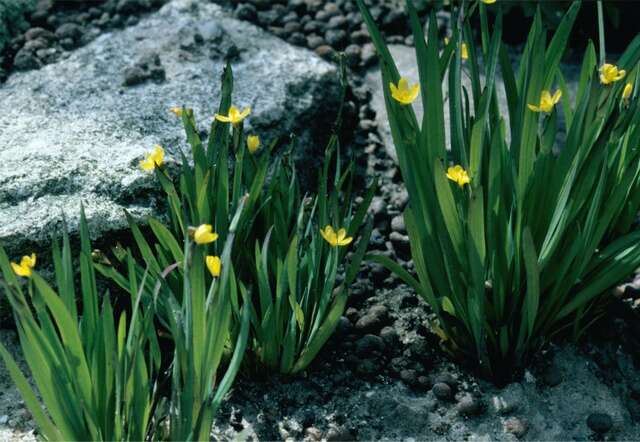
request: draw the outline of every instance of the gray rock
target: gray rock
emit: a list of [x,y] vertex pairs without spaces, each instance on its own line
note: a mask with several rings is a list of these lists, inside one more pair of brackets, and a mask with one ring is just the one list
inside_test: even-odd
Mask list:
[[61,39],[69,38],[75,41],[79,40],[83,33],[83,28],[77,24],[68,22],[63,24],[56,29],[56,36]]
[[338,29],[330,29],[325,32],[325,39],[326,43],[336,49],[341,49],[344,45],[347,39],[347,34],[344,30]]
[[510,417],[505,420],[503,425],[505,433],[510,433],[514,435],[519,439],[523,437],[527,432],[529,428],[529,425],[527,420],[516,417]]
[[452,397],[452,389],[448,384],[440,382],[435,384],[432,389],[433,394],[440,400],[450,400]]
[[386,323],[386,317],[370,313],[367,313],[358,320],[355,326],[357,330],[363,333],[374,333],[380,330]]
[[388,346],[395,346],[399,341],[399,336],[396,330],[391,326],[384,326],[379,333],[379,335]]
[[14,65],[15,69],[20,70],[25,70],[36,69],[41,66],[41,62],[37,58],[32,50],[25,48],[23,48],[17,52],[14,58]]
[[448,385],[451,389],[455,389],[457,386],[457,381],[455,377],[449,373],[444,372],[440,374],[435,377],[434,381],[437,385],[439,383]]
[[[298,135],[298,157],[317,157],[306,150],[322,144],[311,142],[323,134],[312,132],[311,126],[322,130],[334,117],[339,91],[336,69],[306,50],[295,48],[251,25],[232,18],[215,5],[186,0],[173,0],[132,28],[103,34],[65,59],[39,70],[14,74],[0,90],[3,109],[0,118],[0,240],[12,255],[48,247],[51,236],[65,214],[72,233],[76,231],[80,205],[84,203],[93,237],[126,228],[123,208],[138,218],[154,213],[162,194],[152,175],[138,170],[139,160],[157,143],[165,146],[169,164],[180,149],[185,149],[183,130],[176,118],[168,112],[168,107],[185,104],[193,108],[202,129],[207,129],[217,108],[223,61],[197,55],[187,62],[179,58],[181,35],[215,21],[240,49],[241,55],[233,65],[235,78],[234,105],[252,107],[252,114],[247,120],[247,131],[259,133],[266,141],[292,132]],[[122,88],[122,73],[132,61],[153,50],[160,52],[167,79],[162,85],[149,82],[131,88]],[[22,67],[35,66],[38,60],[24,53]]]
[[406,369],[400,371],[400,378],[403,382],[409,386],[413,386],[417,385],[418,381],[418,378],[416,370],[412,369]]
[[47,40],[56,40],[56,35],[50,31],[40,27],[32,27],[24,34],[26,41],[33,40],[40,38],[43,38]]
[[587,420],[587,424],[591,430],[597,433],[603,434],[609,431],[613,425],[613,420],[608,414],[604,413],[593,413],[588,416]]
[[402,215],[396,215],[391,221],[391,227],[395,232],[402,233],[406,233],[406,229],[405,225],[404,216]]
[[342,427],[333,427],[329,429],[326,435],[326,438],[328,442],[335,441],[350,441],[354,440],[353,436],[348,428]]
[[542,378],[545,384],[549,386],[556,386],[561,383],[563,379],[562,374],[559,368],[554,364],[546,368],[542,374]]
[[480,402],[474,397],[470,394],[465,394],[458,402],[456,405],[456,410],[460,415],[469,417],[478,415],[482,413],[482,408]]
[[318,441],[322,440],[322,432],[318,429],[315,427],[307,427],[305,431],[305,436],[310,440],[314,441]]
[[368,334],[359,339],[356,343],[356,352],[359,356],[364,357],[370,357],[374,354],[381,354],[385,348],[385,344],[382,338],[378,336],[374,335]]

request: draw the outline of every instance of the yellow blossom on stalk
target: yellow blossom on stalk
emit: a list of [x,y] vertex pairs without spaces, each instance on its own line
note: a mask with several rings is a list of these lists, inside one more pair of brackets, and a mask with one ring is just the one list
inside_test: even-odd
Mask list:
[[332,226],[328,225],[323,229],[319,229],[322,236],[332,247],[345,246],[351,243],[354,237],[347,237],[347,231],[343,228],[339,229],[337,233],[334,230]]
[[483,2],[481,3],[488,4],[493,4],[497,1],[495,0],[480,0]]
[[182,117],[183,111],[182,107],[172,107],[168,110],[177,116],[178,117]]
[[212,226],[209,224],[202,224],[196,228],[193,234],[194,241],[198,244],[207,244],[216,241],[218,237],[218,233],[212,232]]
[[260,140],[259,136],[255,135],[251,135],[247,137],[247,146],[250,153],[253,154],[259,149],[260,145]]
[[541,94],[540,102],[538,106],[532,104],[528,104],[528,108],[534,112],[541,112],[550,113],[553,109],[553,107],[560,101],[562,94],[560,89],[556,91],[552,97],[549,90],[543,90]]
[[[468,49],[468,45],[467,47],[466,43],[462,42],[461,47],[461,59],[463,60],[467,60],[469,56]],[[448,46],[449,40],[447,37],[445,37],[444,41]]]
[[216,278],[220,276],[221,270],[221,261],[220,257],[216,256],[207,256],[205,259],[206,265],[210,272],[213,277]]
[[151,153],[147,154],[146,158],[140,161],[140,168],[146,171],[151,170],[162,165],[164,161],[164,150],[160,145],[156,145]]
[[397,86],[391,82],[390,85],[391,94],[394,99],[402,104],[407,105],[412,103],[416,99],[420,92],[420,84],[415,84],[410,87],[408,81],[405,77],[401,77],[399,81]]
[[626,70],[618,69],[618,67],[612,64],[604,63],[600,68],[600,82],[605,85],[607,85],[620,80],[624,78],[626,74]]
[[32,274],[32,270],[36,264],[36,257],[35,253],[32,253],[31,256],[23,256],[19,264],[12,262],[11,266],[13,270],[18,276],[25,277],[30,277]]
[[453,181],[457,183],[462,188],[465,184],[469,184],[471,180],[466,170],[461,167],[460,165],[456,165],[456,166],[448,168],[446,175],[448,179]]
[[229,109],[227,117],[219,114],[215,114],[215,119],[221,122],[230,123],[236,125],[243,121],[251,112],[251,108],[249,107],[245,108],[242,112],[237,107],[232,105]]
[[633,91],[633,87],[632,83],[628,82],[625,86],[622,93],[622,98],[625,103],[627,103],[629,100]]

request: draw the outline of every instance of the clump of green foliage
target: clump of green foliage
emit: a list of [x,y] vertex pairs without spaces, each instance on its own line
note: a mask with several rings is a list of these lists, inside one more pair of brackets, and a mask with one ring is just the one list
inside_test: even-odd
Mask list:
[[[444,47],[438,38],[435,14],[430,15],[426,37],[411,0],[406,2],[419,67],[419,89],[406,86],[363,0],[357,1],[379,55],[386,106],[402,176],[411,198],[404,214],[417,278],[381,255],[373,258],[387,265],[408,283],[429,303],[438,319],[433,325],[449,351],[463,357],[487,376],[500,380],[511,375],[513,368],[522,367],[550,336],[567,330],[579,337],[594,318],[593,312],[607,290],[640,266],[640,231],[634,221],[639,207],[640,165],[640,106],[636,96],[640,37],[635,38],[614,65],[605,63],[603,43],[599,63],[592,43],[585,52],[577,92],[572,95],[559,64],[580,5],[576,3],[568,11],[550,40],[538,10],[515,72],[501,39],[502,23],[501,2],[463,2],[454,11],[452,37]],[[468,19],[479,11],[482,41],[477,45]],[[424,112],[419,123],[410,104],[420,91]],[[504,88],[508,113],[502,112],[497,99],[499,88]],[[490,29],[486,8],[495,8],[496,18]],[[443,116],[448,110],[451,122],[448,141]],[[448,83],[448,98],[443,94],[442,82]],[[470,88],[461,81],[464,75],[469,76]],[[499,67],[503,81],[496,81]]]
[[[23,353],[40,396],[46,408],[44,412],[31,386],[6,348],[0,342],[0,355],[44,438],[50,440],[146,440],[154,432],[153,415],[157,399],[160,358],[158,342],[153,325],[154,311],[142,307],[139,286],[144,283],[145,275],[141,279],[134,273],[132,256],[127,256],[129,271],[129,291],[132,295],[130,321],[126,309],[118,315],[114,312],[108,292],[102,299],[101,308],[92,261],[87,225],[83,213],[80,224],[81,249],[79,259],[83,315],[78,314],[75,282],[75,272],[68,235],[64,231],[62,250],[57,243],[52,247],[57,292],[35,271],[28,271],[24,276],[29,278],[25,287],[19,281],[4,251],[0,247],[0,267],[4,279],[2,285],[12,307]],[[35,254],[31,264],[35,265]]]
[[[173,292],[165,278],[175,267],[158,274],[148,269],[141,270],[130,252],[123,254],[129,276],[117,280],[131,295],[130,306],[121,312],[117,321],[108,291],[102,298],[102,308],[98,309],[99,299],[87,225],[83,214],[80,223],[81,251],[79,256],[82,306],[82,315],[78,314],[73,265],[68,235],[64,232],[62,251],[55,243],[53,253],[57,293],[35,270],[35,256],[22,264],[31,266],[26,271],[10,261],[0,247],[0,267],[4,278],[3,287],[12,305],[22,349],[46,411],[42,409],[35,393],[13,358],[0,343],[0,354],[45,439],[50,440],[208,440],[217,409],[233,383],[242,361],[248,341],[250,318],[249,307],[239,308],[239,321],[233,322],[233,303],[241,296],[230,266],[226,265],[217,277],[205,284],[205,277],[208,273],[203,247],[186,236],[179,265],[185,276],[178,292]],[[223,263],[229,262],[236,228],[244,202],[242,199],[229,228],[221,259]],[[160,344],[160,330],[171,337],[172,347]],[[27,278],[26,291],[15,275],[16,270]],[[228,355],[231,341],[234,353]]]
[[[341,173],[339,156],[333,148],[336,142],[335,136],[327,149],[318,192],[315,196],[302,197],[298,190],[284,194],[292,210],[287,211],[289,220],[293,221],[292,228],[279,233],[277,225],[288,218],[278,216],[272,217],[272,226],[262,244],[255,242],[256,295],[253,304],[252,317],[254,346],[257,357],[265,365],[284,373],[301,371],[308,366],[333,332],[346,307],[348,288],[357,275],[370,237],[372,227],[370,223],[361,228],[376,186],[371,185],[357,211],[353,211],[352,191],[353,167]],[[298,188],[295,180],[288,179],[285,170],[281,170],[279,176],[273,178],[272,185],[276,188]],[[347,259],[348,247],[362,229],[354,254]],[[331,157],[336,155],[334,179],[329,180]],[[346,273],[339,282],[339,268],[344,265]],[[267,203],[267,208],[282,206],[278,204]]]
[[[316,192],[303,193],[289,149],[278,155],[274,150],[277,142],[257,149],[256,137],[244,135],[244,119],[250,116],[250,108],[241,111],[232,105],[233,78],[231,67],[227,66],[223,73],[221,101],[206,144],[200,137],[193,111],[185,107],[172,109],[181,118],[191,150],[189,158],[183,154],[178,174],[174,179],[163,164],[163,156],[152,153],[143,168],[152,169],[166,195],[171,223],[168,229],[157,219],[148,220],[153,236],[147,239],[132,218],[128,219],[143,261],[153,274],[165,274],[167,290],[174,291],[184,283],[184,274],[181,270],[165,272],[184,260],[178,244],[200,226],[207,226],[217,239],[201,246],[204,254],[198,259],[219,259],[220,246],[229,234],[230,214],[237,211],[241,200],[244,208],[238,215],[235,246],[230,250],[230,259],[222,264],[239,281],[239,291],[247,295],[233,299],[234,321],[240,321],[240,307],[247,305],[251,313],[250,347],[254,361],[271,369],[287,373],[305,370],[333,332],[345,309],[349,286],[357,276],[371,232],[371,226],[363,223],[376,187],[375,181],[366,191],[362,202],[355,208],[353,186],[355,176],[353,163],[343,170],[340,159],[337,124],[325,152],[324,164]],[[319,233],[328,227],[345,238],[356,239],[354,244],[333,244]],[[126,281],[115,266],[98,264],[98,269],[115,280],[126,290]],[[158,306],[159,317],[164,318],[172,309]],[[151,293],[154,288],[148,284],[144,291]],[[206,275],[207,280],[214,280],[217,275]]]

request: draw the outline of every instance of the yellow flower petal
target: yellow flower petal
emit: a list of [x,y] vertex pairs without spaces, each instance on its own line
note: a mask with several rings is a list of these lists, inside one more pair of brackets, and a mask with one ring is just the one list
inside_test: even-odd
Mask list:
[[328,225],[323,229],[319,229],[322,236],[332,247],[345,246],[351,243],[353,239],[352,237],[346,237],[347,233],[346,229],[342,228],[336,233],[332,226]]
[[528,108],[534,112],[541,112],[542,110],[538,107],[534,105],[530,104],[527,104]]
[[212,226],[208,224],[203,224],[198,226],[193,234],[194,240],[197,244],[205,244],[213,242],[217,240],[218,234],[212,231]]
[[147,154],[146,158],[140,161],[140,168],[146,171],[151,170],[162,165],[164,161],[164,150],[160,145],[156,145],[151,153]]
[[180,107],[172,107],[168,110],[173,113],[178,117],[181,117],[183,113],[183,109]]
[[461,59],[463,60],[467,60],[469,57],[468,48],[466,44],[464,43],[462,43],[461,48]]
[[260,145],[260,138],[256,135],[251,135],[247,137],[247,146],[250,153],[253,154],[259,149]]
[[205,259],[206,265],[212,276],[215,278],[219,277],[221,272],[221,259],[217,256],[207,256]]
[[531,104],[527,104],[528,108],[534,112],[543,112],[548,113],[552,112],[554,106],[558,103],[560,99],[562,94],[560,90],[556,91],[552,97],[551,93],[547,90],[543,90],[541,94],[540,101],[538,106]]
[[481,3],[488,4],[493,4],[497,1],[495,0],[480,0],[483,2]]
[[446,177],[450,180],[456,182],[462,188],[465,184],[469,184],[471,180],[466,170],[459,165],[455,165],[457,166],[447,168]]
[[240,121],[247,117],[251,112],[251,108],[250,107],[246,107],[239,115]]
[[633,87],[632,83],[628,82],[625,86],[622,93],[622,99],[626,101],[627,100],[630,98],[633,91]]
[[620,80],[624,78],[626,74],[626,70],[619,70],[617,66],[612,64],[606,63],[600,67],[600,80],[602,84],[607,85]]
[[30,277],[32,274],[32,270],[36,264],[36,256],[34,252],[29,256],[23,256],[19,264],[11,262],[11,267],[14,272],[19,276],[24,277]]
[[228,112],[227,116],[216,114],[214,116],[216,120],[227,123],[229,122],[236,125],[243,121],[251,112],[251,108],[247,107],[241,112],[235,105],[231,105]]
[[232,120],[227,116],[221,115],[216,113],[214,116],[214,118],[218,121],[225,123],[228,123]]
[[328,224],[324,229],[320,229],[321,236],[327,241],[330,245],[335,247],[337,243],[337,239],[336,234],[332,227]]
[[399,81],[397,86],[390,82],[390,89],[392,97],[393,98],[400,103],[406,105],[410,104],[416,99],[419,94],[420,90],[420,84],[415,84],[410,87],[407,79],[402,76]]

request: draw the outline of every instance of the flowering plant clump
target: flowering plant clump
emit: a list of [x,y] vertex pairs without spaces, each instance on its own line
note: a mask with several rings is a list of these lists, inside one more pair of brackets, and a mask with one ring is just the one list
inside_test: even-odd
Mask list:
[[[371,257],[395,271],[427,301],[438,318],[432,325],[447,351],[464,357],[484,374],[497,379],[508,376],[514,367],[522,367],[550,336],[566,329],[578,338],[592,321],[604,292],[640,266],[640,233],[634,221],[640,204],[640,117],[633,87],[637,77],[640,54],[640,35],[613,65],[605,62],[603,37],[599,64],[593,44],[587,47],[576,94],[571,94],[559,64],[581,4],[573,3],[549,42],[538,10],[518,67],[514,70],[502,41],[502,7],[499,1],[466,2],[454,9],[452,38],[442,51],[439,47],[435,14],[431,14],[426,38],[411,0],[406,4],[415,43],[424,116],[420,122],[409,104],[418,94],[400,93],[399,81],[405,84],[363,0],[357,1],[380,58],[386,106],[399,164],[411,200],[404,214],[417,277],[383,256]],[[469,20],[479,12],[481,44],[476,45]],[[498,104],[498,88],[505,88],[506,110]],[[468,46],[466,63],[462,64],[461,41]],[[444,111],[450,113],[450,132],[445,132]],[[448,81],[448,99],[443,95],[442,81]],[[471,86],[462,84],[463,67]],[[490,27],[488,10],[496,15]],[[499,66],[503,81],[496,81]]]
[[[366,211],[373,196],[374,184],[369,189],[355,213],[351,192],[353,165],[342,172],[337,152],[338,138],[332,137],[326,152],[324,170],[317,190],[303,197],[295,167],[287,150],[281,157],[273,156],[275,143],[263,147],[257,134],[244,137],[244,121],[250,114],[249,107],[242,111],[231,105],[233,82],[231,69],[228,65],[223,74],[221,104],[214,117],[206,147],[200,137],[192,110],[185,108],[171,110],[183,123],[191,150],[191,160],[183,156],[179,177],[174,180],[160,163],[148,170],[153,170],[167,196],[171,224],[168,228],[155,218],[148,221],[156,243],[150,244],[134,221],[129,217],[131,229],[145,264],[155,276],[161,274],[168,291],[179,294],[187,276],[179,264],[186,258],[179,245],[186,238],[197,245],[197,259],[204,261],[208,271],[203,277],[207,285],[229,272],[238,283],[232,299],[234,330],[240,329],[243,305],[251,311],[251,349],[259,363],[286,373],[306,368],[333,332],[345,308],[349,285],[357,274],[372,229],[363,227]],[[229,234],[230,216],[238,213],[234,233],[238,246],[230,248],[228,261],[220,254]],[[96,264],[98,269],[126,288],[125,279],[116,266]],[[171,306],[158,307],[158,314],[162,321],[170,322]],[[156,299],[154,285],[148,284],[144,289],[146,297]],[[348,277],[338,284],[338,269],[344,266]],[[347,260],[347,246],[358,237],[354,251]],[[330,165],[334,166],[337,175],[330,179]],[[187,299],[177,299],[178,305],[184,305]],[[330,224],[337,226],[337,232],[331,232]],[[244,208],[238,212],[241,200]],[[138,272],[145,270],[140,264]]]
[[[145,282],[146,274],[140,278],[133,272],[128,275],[129,290],[132,294],[130,316],[126,310],[116,315],[111,304],[109,293],[102,297],[101,308],[93,266],[87,226],[83,213],[80,223],[80,287],[83,313],[81,318],[76,305],[76,285],[69,238],[64,231],[62,249],[54,242],[53,257],[57,290],[52,287],[34,270],[35,255],[23,258],[20,264],[10,263],[4,251],[0,247],[0,268],[4,279],[2,286],[12,307],[23,353],[42,402],[47,407],[44,412],[35,393],[13,358],[0,342],[0,354],[27,407],[39,428],[40,435],[47,440],[147,440],[153,433],[153,412],[158,399],[156,394],[160,361],[159,347],[153,324],[153,310],[143,307],[138,287]],[[29,277],[24,286],[15,276]],[[132,261],[130,254],[127,259],[131,265]]]
[[[317,195],[303,198],[298,191],[286,193],[291,181],[286,173],[275,176],[271,186],[279,189],[279,198],[272,207],[277,208],[287,203],[292,209],[285,215],[274,216],[272,226],[262,244],[255,243],[255,265],[257,280],[253,305],[253,329],[254,351],[260,363],[284,373],[297,372],[305,369],[312,361],[335,329],[346,307],[349,287],[357,275],[371,234],[371,223],[362,226],[368,208],[376,188],[375,183],[369,188],[358,208],[354,212],[351,192],[352,168],[341,174],[339,155],[335,150],[337,140],[334,136],[327,150]],[[291,222],[292,228],[282,235],[277,226],[284,221]],[[343,266],[345,273],[344,279],[338,284],[338,270]],[[335,165],[336,172],[332,180],[329,173],[330,165]],[[359,236],[357,244],[352,247],[353,238]],[[348,251],[353,252],[347,260]],[[335,230],[332,225],[341,226]],[[293,181],[295,189],[299,186]]]

